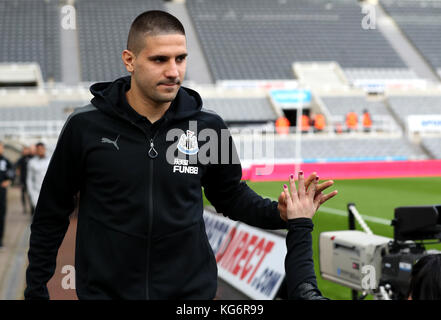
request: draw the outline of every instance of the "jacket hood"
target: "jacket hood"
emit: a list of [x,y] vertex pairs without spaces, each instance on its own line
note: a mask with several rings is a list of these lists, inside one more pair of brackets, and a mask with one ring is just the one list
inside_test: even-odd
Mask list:
[[[91,102],[97,109],[113,117],[122,117],[127,118],[127,110],[125,94],[130,88],[131,82],[131,76],[127,76],[118,79],[112,82],[101,82],[93,84],[90,88],[90,91],[94,97]],[[190,117],[199,112],[202,108],[202,100],[199,94],[194,90],[181,86],[178,92],[170,107],[170,111],[168,113],[169,120],[173,119],[178,120],[184,119]]]

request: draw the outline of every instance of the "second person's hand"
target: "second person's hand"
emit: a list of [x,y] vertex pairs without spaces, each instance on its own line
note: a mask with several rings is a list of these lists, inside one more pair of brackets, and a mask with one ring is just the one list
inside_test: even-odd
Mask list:
[[336,195],[339,192],[336,190],[328,194],[324,194],[323,191],[333,185],[334,181],[330,180],[318,185],[319,179],[315,172],[309,176],[305,181],[303,173],[300,171],[298,175],[298,187],[296,187],[294,176],[292,174],[289,179],[289,187],[284,184],[284,189],[279,198],[279,211],[281,212],[281,217],[284,218],[282,215],[286,211],[286,217],[285,221],[288,219],[293,219],[302,217],[311,218],[313,217],[315,213],[322,204]]

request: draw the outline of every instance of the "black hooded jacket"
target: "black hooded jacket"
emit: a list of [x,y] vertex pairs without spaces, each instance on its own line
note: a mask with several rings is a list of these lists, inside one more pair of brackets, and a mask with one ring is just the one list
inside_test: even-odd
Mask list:
[[[200,95],[193,90],[181,87],[174,101],[161,119],[152,124],[128,105],[125,94],[130,87],[130,77],[123,77],[114,82],[98,83],[92,86],[92,104],[76,110],[68,119],[61,133],[44,180],[32,224],[25,299],[48,299],[47,283],[54,273],[57,253],[69,224],[69,216],[74,209],[74,196],[80,192],[75,261],[77,294],[80,299],[214,299],[217,286],[217,268],[214,256],[206,236],[203,215],[202,186],[206,196],[218,211],[231,218],[258,227],[269,229],[286,229],[286,222],[280,218],[276,202],[261,198],[241,180],[241,165],[221,162],[221,151],[217,155],[215,149],[203,149],[210,140],[202,135],[204,128],[213,130],[220,136],[226,125],[218,115],[203,109]],[[191,142],[192,132],[198,139],[199,153],[188,155],[196,147]],[[230,160],[236,155],[233,143],[225,150],[230,152]],[[222,139],[211,141],[211,146],[220,148]],[[211,162],[198,158],[205,153],[211,156]]]

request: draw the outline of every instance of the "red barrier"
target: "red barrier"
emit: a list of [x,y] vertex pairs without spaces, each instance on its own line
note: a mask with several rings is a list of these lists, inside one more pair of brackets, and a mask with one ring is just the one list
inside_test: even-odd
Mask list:
[[[300,165],[300,169],[303,170],[306,176],[315,171],[319,175],[321,179],[370,179],[387,178],[410,177],[426,177],[441,176],[441,160],[425,160],[421,161],[383,161],[361,162],[316,163],[304,163]],[[295,164],[275,164],[272,171],[269,166],[255,165],[243,170],[244,174],[242,178],[253,181],[283,181],[287,180],[290,174],[294,173],[295,169]],[[263,171],[272,172],[269,174],[258,174]]]

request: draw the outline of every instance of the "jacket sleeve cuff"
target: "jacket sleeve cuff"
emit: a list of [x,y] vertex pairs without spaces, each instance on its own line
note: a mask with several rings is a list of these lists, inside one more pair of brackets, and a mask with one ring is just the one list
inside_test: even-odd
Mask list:
[[290,230],[294,231],[299,228],[305,228],[310,230],[311,232],[313,229],[314,225],[311,218],[296,218],[294,219],[288,219],[288,230]]

